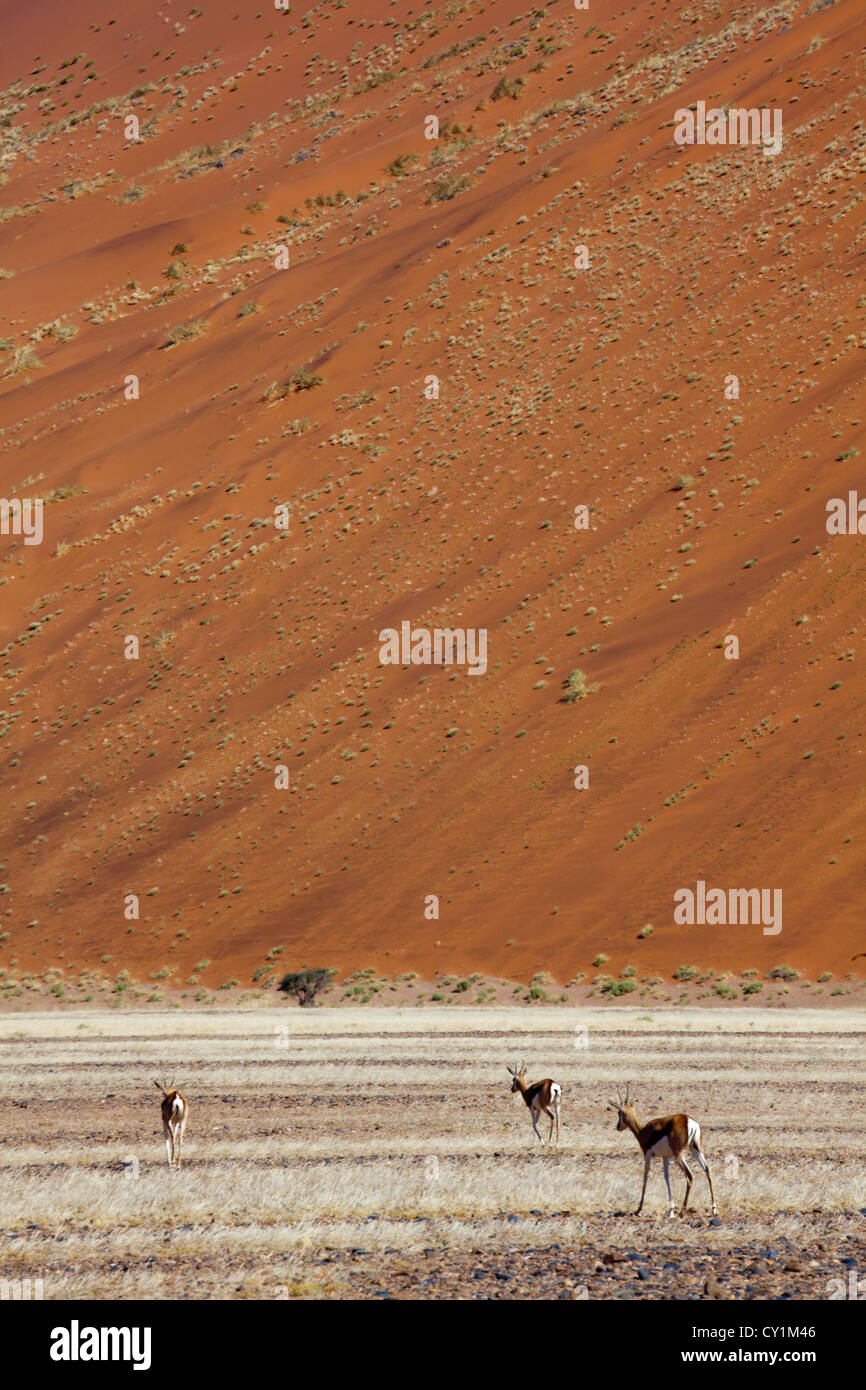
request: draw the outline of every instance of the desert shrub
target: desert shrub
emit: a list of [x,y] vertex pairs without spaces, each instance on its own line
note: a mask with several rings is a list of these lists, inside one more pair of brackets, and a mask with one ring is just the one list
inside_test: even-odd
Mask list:
[[800,978],[800,973],[796,969],[785,964],[773,968],[765,974],[765,979],[770,980],[777,980],[792,981]]
[[70,484],[62,484],[55,488],[49,489],[44,495],[44,499],[46,506],[50,503],[64,501],[86,493],[86,489],[76,483]]
[[328,194],[321,194],[305,199],[305,204],[309,209],[340,206],[344,203],[350,201],[350,196],[343,190],[337,190],[336,192]]
[[680,965],[674,973],[673,978],[679,981],[689,981],[694,979],[700,974],[699,970],[696,966],[686,965]]
[[433,203],[450,200],[470,186],[471,180],[468,175],[443,174],[438,178],[431,191],[428,202]]
[[168,334],[166,346],[173,346],[179,343],[195,339],[203,335],[208,326],[204,319],[198,319],[186,324],[176,325]]
[[397,156],[386,168],[386,172],[391,176],[395,178],[403,177],[408,174],[411,168],[418,160],[419,156],[414,153],[408,153]]
[[575,669],[569,675],[564,683],[564,693],[563,698],[565,702],[575,702],[598,689],[598,685],[588,685],[585,673],[579,669]]
[[322,383],[323,379],[320,375],[310,372],[304,368],[299,368],[293,374],[290,381],[291,390],[299,391],[312,389]]
[[15,350],[13,357],[4,372],[4,376],[11,377],[42,367],[42,363],[33,348],[28,345]]
[[511,81],[504,74],[497,83],[491,94],[491,101],[497,101],[508,98],[517,100],[522,93],[525,85],[525,79],[520,75]]

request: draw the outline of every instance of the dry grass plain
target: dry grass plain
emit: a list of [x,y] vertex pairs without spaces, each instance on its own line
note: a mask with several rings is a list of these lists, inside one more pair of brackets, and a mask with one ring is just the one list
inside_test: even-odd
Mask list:
[[[380,1297],[697,1298],[709,1279],[725,1297],[826,1298],[851,1269],[866,1272],[864,1155],[866,1015],[853,1011],[622,1011],[468,1009],[446,1016],[432,1009],[53,1014],[0,1017],[0,1054],[6,1079],[0,1147],[0,1279],[42,1278],[45,1299]],[[653,1171],[643,1216],[633,1217],[642,1179],[639,1149],[631,1134],[619,1134],[604,1102],[628,1079],[642,1119],[683,1108],[700,1120],[716,1186],[720,1217],[712,1223],[705,1179],[697,1173],[689,1216],[667,1220],[661,1166]],[[564,1085],[560,1152],[542,1152],[504,1067],[520,1053],[533,1078],[550,1074]],[[153,1075],[166,1071],[182,1087],[191,1105],[184,1168],[171,1172],[166,1165]]]

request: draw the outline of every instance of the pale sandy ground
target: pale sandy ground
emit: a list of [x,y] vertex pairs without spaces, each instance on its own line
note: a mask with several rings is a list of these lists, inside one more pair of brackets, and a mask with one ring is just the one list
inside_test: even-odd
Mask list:
[[436,1008],[380,1009],[342,1007],[339,1011],[325,1009],[215,1010],[188,1012],[148,1010],[146,1014],[76,1010],[75,1014],[51,1012],[0,1016],[0,1039],[37,1037],[42,1040],[82,1036],[85,1031],[97,1037],[141,1037],[150,1032],[161,1037],[166,1030],[176,1037],[249,1036],[251,1030],[268,1038],[277,1027],[287,1027],[293,1037],[307,1036],[434,1033],[439,1034],[504,1032],[519,1036],[543,1033],[563,1034],[583,1025],[591,1032],[652,1031],[746,1032],[866,1034],[866,1009],[800,1010],[785,1012],[755,1008],[708,1014],[708,1010],[633,1008],[618,1004],[615,1015],[607,1008],[569,1010],[539,1006],[521,1012],[517,1021],[513,1009],[465,1008],[452,1015]]
[[[46,1297],[585,1297],[699,1297],[708,1277],[737,1297],[828,1297],[829,1281],[863,1260],[866,1015],[746,1010],[736,1014],[531,1010],[389,1011],[297,1009],[212,1014],[33,1014],[0,1019],[0,1057],[6,1078],[0,1146],[0,1279],[42,1278]],[[641,1119],[683,1108],[701,1121],[721,1212],[711,1225],[706,1180],[697,1174],[689,1216],[667,1221],[661,1168],[653,1172],[643,1217],[631,1216],[640,1191],[641,1161],[633,1136],[619,1133],[605,1102],[629,1080]],[[510,1091],[505,1064],[526,1058],[531,1076],[552,1075],[564,1086],[560,1151],[546,1152],[534,1141],[526,1108]],[[165,1072],[181,1083],[192,1111],[181,1173],[166,1168],[153,1075]]]

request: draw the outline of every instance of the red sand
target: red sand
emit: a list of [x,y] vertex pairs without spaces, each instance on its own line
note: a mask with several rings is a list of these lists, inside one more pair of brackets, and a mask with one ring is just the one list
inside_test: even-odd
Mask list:
[[[668,972],[685,960],[721,969],[789,963],[807,974],[863,972],[863,828],[862,537],[826,534],[826,501],[862,488],[862,208],[862,20],[855,0],[823,8],[642,3],[626,8],[395,5],[246,12],[227,4],[103,7],[42,2],[9,10],[0,60],[1,119],[0,371],[30,344],[42,366],[0,379],[0,494],[18,498],[81,489],[45,506],[43,544],[1,535],[3,820],[0,964],[188,971],[206,957],[205,980],[248,979],[275,945],[287,964],[571,976],[604,950],[612,965]],[[488,673],[380,665],[378,633],[401,623],[488,629]],[[674,110],[695,101],[783,109],[784,150],[675,145]],[[673,893],[700,880],[712,887],[782,889],[783,929],[673,925]],[[323,378],[315,388],[264,400],[303,366]],[[564,679],[578,667],[597,690],[566,704]],[[443,172],[469,179],[448,201],[427,201]],[[169,330],[200,318],[204,333],[167,348]],[[428,113],[464,131],[424,140]],[[500,77],[525,79],[516,96],[490,100]],[[274,532],[274,505],[290,504],[290,535]],[[140,894],[140,920],[124,919],[126,893]],[[415,154],[403,178],[385,172],[395,157]],[[425,895],[440,895],[440,920],[424,918]],[[140,144],[123,138],[128,114],[141,122]],[[725,635],[739,636],[740,660],[723,658]],[[590,269],[572,269],[577,244],[589,246]],[[579,503],[590,506],[590,531],[572,526]],[[589,789],[574,790],[574,765],[589,766]],[[290,245],[290,269],[273,268],[277,245]],[[440,400],[423,397],[428,374],[441,378]],[[140,400],[123,399],[127,375],[139,377]],[[289,767],[290,790],[273,787],[278,763]],[[723,396],[728,374],[739,376],[740,400]],[[139,660],[123,658],[128,634],[140,639]]]

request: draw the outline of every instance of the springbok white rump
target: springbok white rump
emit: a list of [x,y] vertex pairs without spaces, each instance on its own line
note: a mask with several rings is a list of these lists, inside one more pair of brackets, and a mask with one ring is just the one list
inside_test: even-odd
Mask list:
[[544,1140],[538,1130],[538,1119],[542,1112],[550,1118],[550,1130],[547,1143],[550,1148],[555,1124],[557,1147],[559,1143],[560,1121],[560,1105],[562,1088],[560,1084],[547,1078],[530,1085],[526,1082],[526,1062],[516,1069],[506,1067],[513,1078],[511,1093],[520,1092],[530,1112],[536,1137],[544,1144]]
[[153,1083],[163,1095],[161,1110],[167,1158],[170,1166],[174,1165],[180,1168],[183,1138],[189,1111],[188,1103],[180,1091],[173,1088],[173,1082],[168,1086],[154,1079]]
[[686,1212],[693,1179],[693,1173],[684,1156],[691,1151],[706,1174],[710,1189],[713,1216],[718,1214],[709,1166],[701,1148],[701,1131],[698,1123],[683,1113],[651,1120],[643,1125],[639,1122],[633,1105],[629,1104],[629,1088],[628,1083],[624,1101],[620,1094],[618,1103],[609,1102],[609,1107],[618,1113],[617,1132],[629,1128],[637,1138],[644,1156],[644,1175],[640,1203],[634,1215],[640,1214],[643,1206],[650,1166],[653,1159],[662,1158],[669,1202],[669,1217],[675,1214],[669,1174],[669,1160],[673,1157],[686,1177],[687,1184],[681,1214]]

